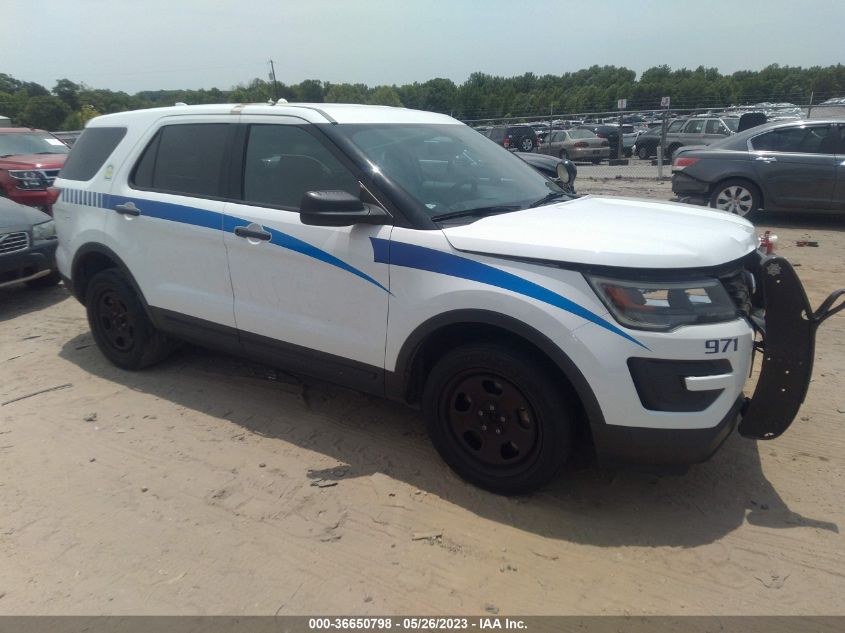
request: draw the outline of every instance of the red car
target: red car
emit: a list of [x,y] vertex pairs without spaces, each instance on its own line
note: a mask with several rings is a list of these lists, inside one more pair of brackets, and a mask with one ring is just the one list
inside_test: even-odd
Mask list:
[[47,188],[52,185],[54,180],[65,161],[69,148],[61,141],[46,131],[29,128],[0,128],[0,197],[6,197],[18,203],[39,208],[52,215],[52,205],[48,197]]

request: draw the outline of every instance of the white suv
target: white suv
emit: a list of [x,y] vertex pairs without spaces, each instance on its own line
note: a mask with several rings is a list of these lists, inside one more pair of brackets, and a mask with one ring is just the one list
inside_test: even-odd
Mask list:
[[[752,225],[740,218],[712,211],[662,203],[569,195],[507,151],[448,116],[395,108],[330,104],[182,106],[114,114],[93,119],[75,145],[56,185],[62,191],[54,210],[59,237],[58,266],[69,287],[85,305],[93,334],[102,352],[119,367],[138,370],[164,358],[177,338],[254,358],[422,407],[434,445],[453,469],[472,483],[500,493],[520,493],[543,485],[560,470],[578,438],[591,441],[602,460],[677,466],[707,459],[746,413],[739,430],[752,437],[775,437],[788,427],[803,397],[812,363],[812,331],[790,320],[806,307],[806,298],[789,264],[780,258],[761,259]],[[766,399],[742,397],[765,301],[779,318],[767,335],[767,358],[760,384]]]

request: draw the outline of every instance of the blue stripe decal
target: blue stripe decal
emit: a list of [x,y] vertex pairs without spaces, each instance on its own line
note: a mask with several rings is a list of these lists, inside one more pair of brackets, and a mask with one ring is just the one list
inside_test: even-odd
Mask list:
[[572,301],[537,284],[507,272],[480,262],[441,251],[411,244],[371,237],[375,262],[427,271],[478,282],[511,291],[529,297],[579,316],[644,348],[649,349],[640,342],[600,316]]
[[[134,198],[105,194],[103,207],[109,209],[132,200],[142,208],[144,216],[222,231],[233,232],[236,226],[247,226],[251,221],[220,213],[192,207],[151,200],[138,200]],[[389,293],[388,289],[367,274],[323,250],[290,235],[269,227],[263,227],[273,236],[269,243],[313,258],[355,275],[364,280]]]

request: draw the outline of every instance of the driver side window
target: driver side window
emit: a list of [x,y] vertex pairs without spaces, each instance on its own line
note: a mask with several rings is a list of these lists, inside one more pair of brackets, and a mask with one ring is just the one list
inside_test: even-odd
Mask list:
[[250,125],[243,171],[243,200],[248,203],[263,204],[295,210],[299,208],[302,197],[308,191],[343,190],[357,197],[360,193],[360,188],[356,177],[351,173],[313,136],[301,128],[291,125],[258,125]]

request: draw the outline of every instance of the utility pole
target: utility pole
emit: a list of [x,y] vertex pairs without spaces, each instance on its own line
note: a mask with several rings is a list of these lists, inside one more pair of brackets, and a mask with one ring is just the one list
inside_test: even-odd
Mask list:
[[269,62],[271,69],[270,77],[272,81],[273,85],[273,97],[274,101],[278,101],[278,91],[276,78],[274,66],[274,63],[272,59],[270,59]]

